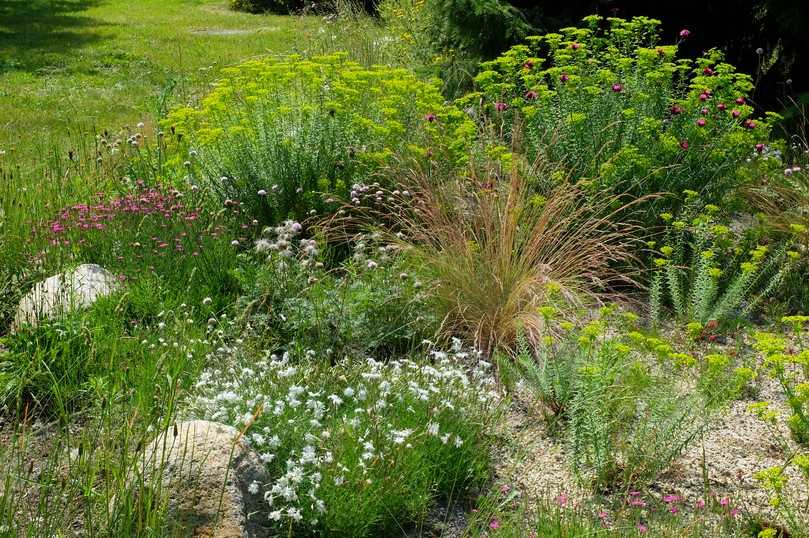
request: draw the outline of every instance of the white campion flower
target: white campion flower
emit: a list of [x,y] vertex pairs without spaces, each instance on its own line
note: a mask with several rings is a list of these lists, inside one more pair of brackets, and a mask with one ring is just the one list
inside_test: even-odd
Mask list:
[[300,462],[303,464],[314,463],[317,459],[315,448],[311,446],[305,446],[302,451]]
[[248,492],[253,495],[258,494],[260,489],[260,484],[256,481],[252,481],[248,487]]
[[415,430],[409,429],[402,430],[393,430],[391,433],[393,442],[398,445],[403,444],[406,440],[413,432]]
[[427,425],[427,433],[433,436],[437,436],[439,432],[439,424],[433,421],[430,421]]

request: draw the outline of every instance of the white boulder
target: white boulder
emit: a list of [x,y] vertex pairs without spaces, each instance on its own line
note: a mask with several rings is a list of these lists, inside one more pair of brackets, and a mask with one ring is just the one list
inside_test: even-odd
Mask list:
[[109,294],[116,289],[118,282],[113,274],[96,264],[83,264],[70,271],[52,276],[38,283],[21,299],[14,318],[12,329],[18,328],[25,323],[35,325],[40,321],[45,318],[62,314],[72,310],[86,307],[94,303],[98,298]]

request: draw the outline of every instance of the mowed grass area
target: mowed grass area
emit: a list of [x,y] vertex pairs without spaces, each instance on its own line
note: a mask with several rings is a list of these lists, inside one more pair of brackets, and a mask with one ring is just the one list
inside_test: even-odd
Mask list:
[[4,0],[0,5],[0,153],[0,167],[7,168],[14,163],[30,170],[54,150],[66,152],[79,136],[107,130],[113,132],[126,125],[150,120],[173,104],[193,100],[217,78],[221,68],[255,56],[304,50],[319,22],[318,18],[253,15],[231,11],[225,0]]

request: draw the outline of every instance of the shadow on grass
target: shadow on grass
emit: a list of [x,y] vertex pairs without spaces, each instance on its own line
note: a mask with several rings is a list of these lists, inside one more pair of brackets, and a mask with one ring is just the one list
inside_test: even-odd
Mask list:
[[0,73],[12,70],[37,71],[52,67],[57,68],[64,66],[66,56],[79,52],[81,48],[100,41],[104,38],[97,30],[105,24],[97,19],[81,14],[86,10],[100,4],[103,0],[0,0]]

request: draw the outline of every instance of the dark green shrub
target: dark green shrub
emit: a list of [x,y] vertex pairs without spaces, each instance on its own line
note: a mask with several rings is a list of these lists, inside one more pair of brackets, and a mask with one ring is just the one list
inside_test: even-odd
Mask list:
[[252,13],[260,13],[269,12],[281,14],[290,14],[300,10],[305,6],[303,0],[230,0],[230,4],[232,9],[240,11],[244,11]]

